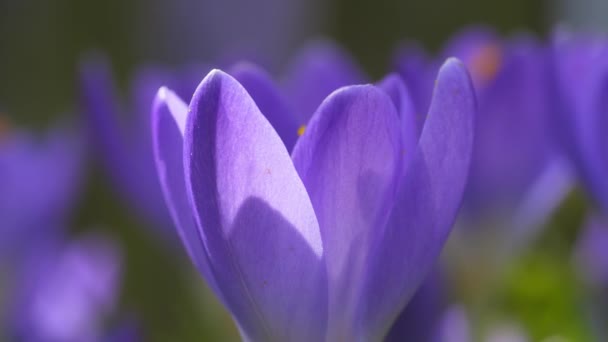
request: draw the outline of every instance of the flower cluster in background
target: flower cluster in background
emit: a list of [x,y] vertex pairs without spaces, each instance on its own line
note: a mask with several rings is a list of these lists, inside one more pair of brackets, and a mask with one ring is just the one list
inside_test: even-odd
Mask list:
[[[386,42],[383,61],[372,46],[353,44],[353,31],[342,31],[365,5],[293,0],[248,2],[233,0],[217,6],[208,1],[142,4],[130,1],[137,15],[119,21],[116,37],[98,46],[80,46],[79,39],[96,32],[80,18],[56,37],[75,41],[66,53],[65,76],[56,70],[41,72],[41,83],[32,83],[28,102],[18,96],[23,80],[13,82],[18,90],[0,90],[0,340],[15,341],[403,341],[442,342],[491,341],[605,341],[608,337],[608,142],[605,138],[608,110],[608,36],[553,25],[540,35],[527,30],[506,34],[501,27],[460,25],[432,49],[413,32]],[[8,13],[29,13],[34,0],[8,2],[0,5]],[[67,112],[62,119],[33,120],[32,108]],[[73,95],[66,105],[57,100],[64,88]],[[48,89],[48,76],[56,77],[59,90]],[[130,49],[110,51],[123,40]],[[15,72],[8,69],[3,82],[11,82]],[[126,69],[124,59],[139,61]],[[45,5],[63,14],[64,7]],[[19,46],[9,38],[6,46]]]

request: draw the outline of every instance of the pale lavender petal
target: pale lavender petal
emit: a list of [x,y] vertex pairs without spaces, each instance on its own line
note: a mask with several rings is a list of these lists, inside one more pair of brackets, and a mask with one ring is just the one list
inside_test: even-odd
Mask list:
[[297,143],[292,155],[295,166],[307,189],[319,221],[328,271],[329,283],[329,340],[350,340],[356,338],[355,311],[360,299],[360,285],[365,275],[371,248],[383,235],[383,230],[392,206],[401,170],[401,129],[396,109],[390,97],[380,89],[373,85],[345,87],[335,92],[326,99],[310,121],[304,134]]
[[378,338],[386,334],[392,323],[414,293],[435,262],[451,229],[461,203],[467,179],[473,146],[474,124],[476,112],[475,96],[469,76],[463,64],[456,59],[449,59],[440,70],[429,113],[413,160],[398,191],[398,197],[382,241],[378,244],[364,294],[366,301],[360,308],[360,321],[361,337]]
[[289,102],[299,120],[299,124],[306,124],[324,99],[335,90],[343,86],[365,83],[366,77],[347,53],[329,41],[319,41],[311,44],[302,49],[292,62],[285,74],[283,86],[287,93]]
[[241,83],[253,99],[258,107],[279,135],[287,148],[288,152],[292,150],[298,137],[299,121],[290,110],[284,99],[274,84],[272,79],[266,72],[252,64],[248,63],[240,63],[232,68],[229,73],[237,80]]
[[418,120],[413,101],[405,84],[401,78],[395,74],[390,74],[380,81],[378,86],[386,92],[391,98],[396,107],[399,117],[401,125],[402,147],[403,170],[406,170],[411,161],[418,143],[419,135],[417,120]]
[[315,213],[302,183],[280,138],[243,87],[229,75],[215,69],[200,84],[192,100],[186,127],[184,157],[187,190],[208,251],[212,273],[223,293],[224,299],[246,338],[253,340],[302,341],[322,340],[326,323],[326,279],[321,238]]
[[152,126],[153,146],[156,168],[166,204],[177,229],[178,234],[194,264],[207,281],[218,297],[222,298],[221,290],[217,288],[214,276],[211,272],[207,255],[202,239],[202,235],[199,231],[194,220],[193,211],[188,199],[184,174],[183,149],[185,128],[188,115],[188,107],[177,95],[165,87],[159,89],[152,108]]

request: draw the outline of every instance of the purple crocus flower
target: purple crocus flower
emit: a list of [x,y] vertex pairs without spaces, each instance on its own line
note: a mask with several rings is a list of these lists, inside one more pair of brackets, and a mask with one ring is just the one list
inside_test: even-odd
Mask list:
[[[519,245],[533,237],[570,188],[570,181],[567,167],[558,152],[551,129],[555,114],[551,86],[550,49],[529,37],[520,36],[510,40],[501,40],[492,32],[483,28],[472,28],[457,35],[448,43],[442,56],[454,56],[461,58],[471,72],[479,104],[479,114],[476,122],[475,145],[462,218],[467,225],[484,226],[493,225],[507,228],[494,231],[508,240],[507,247]],[[407,48],[396,56],[397,69],[418,98],[413,98],[419,113],[424,113],[429,100],[433,81],[432,74],[438,64],[434,59],[430,59],[419,49]]]
[[608,152],[605,135],[606,119],[608,112],[608,40],[596,37],[568,34],[560,31],[555,37],[554,48],[554,55],[556,94],[557,103],[556,110],[556,115],[561,141],[581,181],[595,202],[604,212],[608,212],[608,181],[605,176],[608,172]]
[[10,331],[15,339],[30,341],[96,341],[102,338],[104,320],[116,305],[118,285],[120,274],[120,256],[116,247],[110,240],[90,235],[66,244],[55,240],[37,244],[35,251],[27,256],[21,265],[12,285],[14,290],[10,298]]
[[244,340],[265,341],[381,340],[433,265],[451,228],[463,194],[471,156],[475,102],[471,83],[462,62],[451,59],[440,69],[428,116],[421,136],[405,136],[415,114],[404,105],[407,93],[397,77],[387,78],[378,86],[368,85],[343,87],[327,97],[313,115],[290,155],[271,116],[265,117],[244,87],[235,78],[215,69],[199,85],[189,106],[166,87],[159,90],[153,109],[153,132],[157,169],[166,199],[181,238],[193,262],[222,302],[231,312]]
[[[65,222],[80,185],[82,164],[82,153],[80,140],[67,127],[55,127],[42,136],[36,136],[32,133],[12,128],[0,116],[0,190],[0,260],[0,264],[26,252],[28,246],[34,241],[42,240],[57,233]],[[41,177],[41,169],[45,175]]]

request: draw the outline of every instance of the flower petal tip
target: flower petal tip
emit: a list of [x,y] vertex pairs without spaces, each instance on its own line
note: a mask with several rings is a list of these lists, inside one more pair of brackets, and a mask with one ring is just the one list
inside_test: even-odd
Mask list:
[[170,115],[174,118],[180,132],[183,136],[188,111],[187,106],[178,95],[166,86],[161,86],[157,92],[154,102],[152,112],[153,119],[152,121],[155,126],[159,124],[162,118],[163,110],[168,110]]
[[215,68],[211,70],[205,78],[210,80],[215,78],[218,77],[224,77],[229,76],[228,74],[220,69],[215,69]]
[[169,89],[167,87],[163,86],[159,88],[159,89],[156,96],[157,98],[158,99],[165,102],[168,96]]
[[459,58],[455,57],[450,57],[446,59],[446,60],[443,64],[440,69],[439,74],[448,70],[453,70],[451,69],[457,68],[463,70],[467,70],[467,69],[465,65]]

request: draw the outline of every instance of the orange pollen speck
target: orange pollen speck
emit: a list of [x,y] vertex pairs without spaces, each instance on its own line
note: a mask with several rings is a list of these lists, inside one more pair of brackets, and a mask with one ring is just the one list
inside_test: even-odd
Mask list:
[[304,133],[306,129],[306,125],[302,125],[298,128],[297,132],[298,136],[302,136]]
[[478,49],[478,50],[471,59],[470,68],[473,78],[481,82],[486,82],[494,78],[500,69],[502,62],[502,52],[501,47],[497,44],[488,44]]

